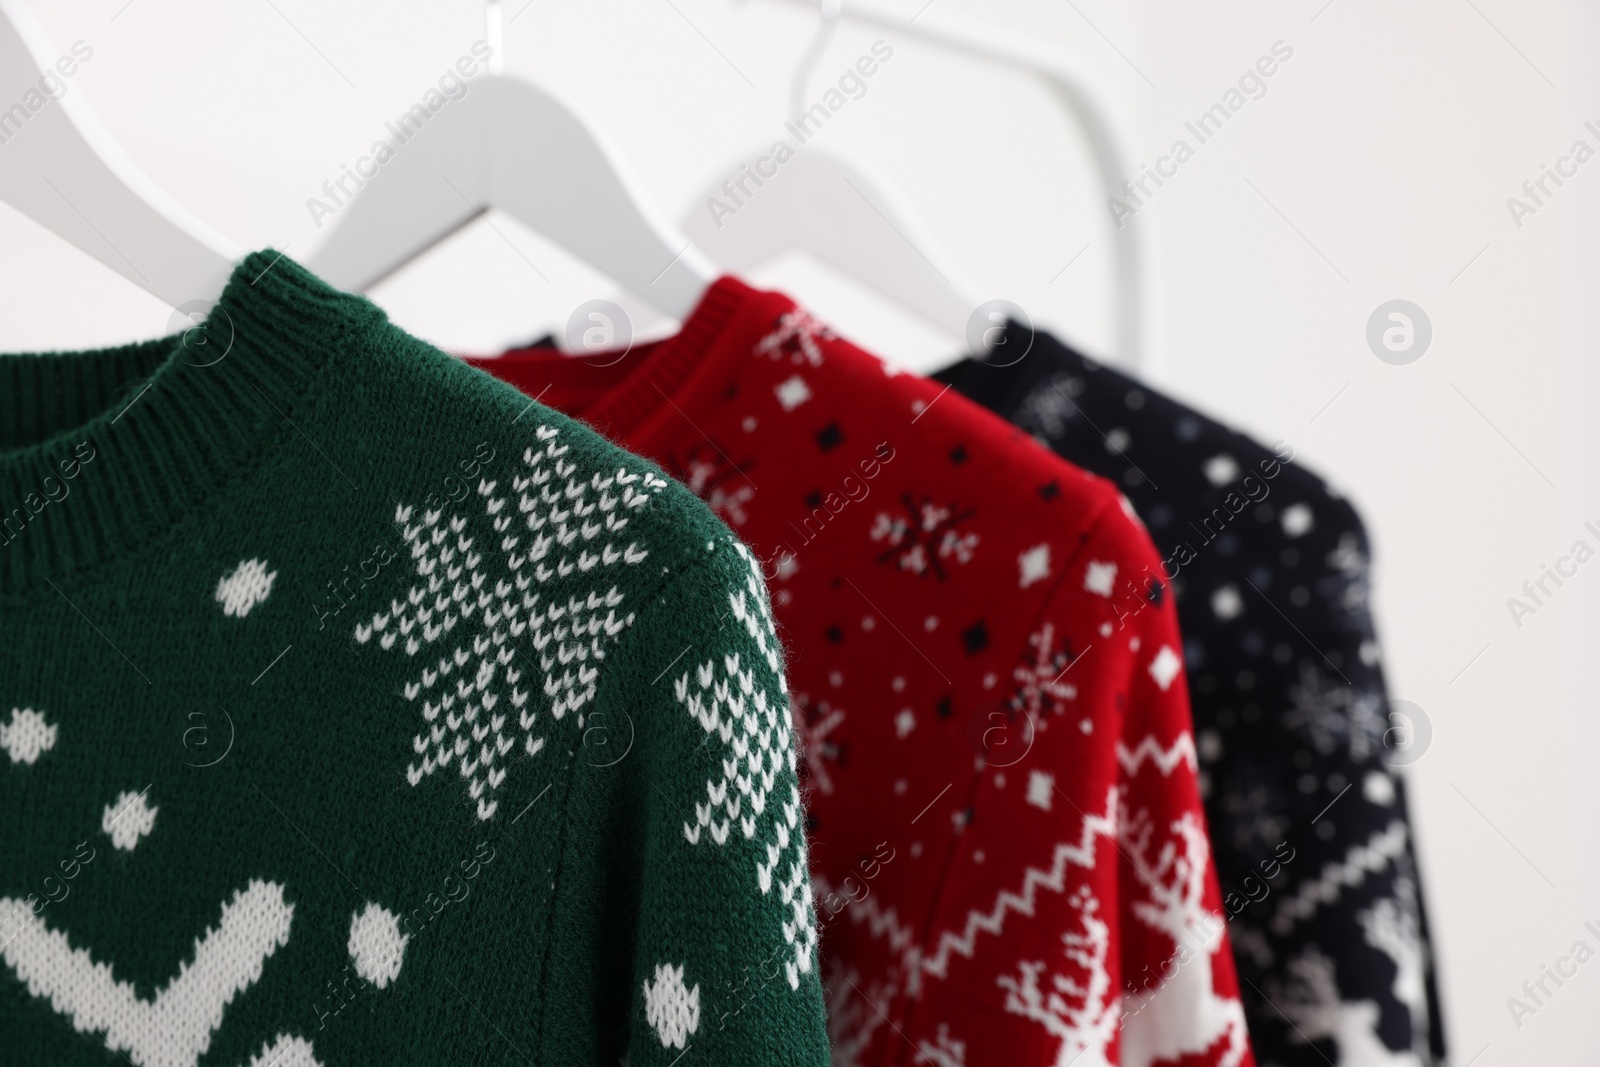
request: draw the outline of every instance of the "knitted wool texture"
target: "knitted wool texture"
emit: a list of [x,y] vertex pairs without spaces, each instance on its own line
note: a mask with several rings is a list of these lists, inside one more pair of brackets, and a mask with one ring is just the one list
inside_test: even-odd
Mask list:
[[1389,709],[1369,601],[1368,538],[1353,506],[1297,461],[1286,441],[1272,450],[1068,348],[1051,336],[1010,323],[987,363],[967,359],[937,377],[1029,431],[1063,456],[1122,484],[1162,549],[1183,629],[1207,809],[1253,1043],[1263,1060],[1288,1067],[1381,1067],[1392,1063],[1435,1064],[1446,1060],[1434,967],[1402,776],[1390,765],[1421,753],[1394,750],[1406,724]]
[[244,260],[205,325],[179,337],[90,354],[0,356],[0,1064],[287,1067],[465,1063],[824,1064],[827,1048],[788,695],[765,590],[753,558],[704,505],[644,461],[396,329],[366,300],[334,292],[289,261],[260,253]]
[[588,362],[534,349],[479,364],[661,463],[698,493],[759,553],[792,662],[796,721],[804,754],[834,1063],[958,1065],[1252,1063],[1201,810],[1176,621],[1151,543],[1112,486],[1068,464],[962,397],[885,367],[782,298],[723,278],[672,340]]

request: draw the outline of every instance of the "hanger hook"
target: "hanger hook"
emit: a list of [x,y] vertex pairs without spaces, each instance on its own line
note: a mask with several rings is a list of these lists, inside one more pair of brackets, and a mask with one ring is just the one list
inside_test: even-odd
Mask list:
[[821,0],[819,7],[819,22],[812,40],[797,66],[791,82],[790,118],[797,118],[805,108],[805,98],[809,77],[822,55],[841,14],[843,0]]
[[490,74],[497,76],[503,73],[504,66],[503,59],[504,24],[501,0],[487,0],[485,11],[485,42],[491,51],[488,63]]

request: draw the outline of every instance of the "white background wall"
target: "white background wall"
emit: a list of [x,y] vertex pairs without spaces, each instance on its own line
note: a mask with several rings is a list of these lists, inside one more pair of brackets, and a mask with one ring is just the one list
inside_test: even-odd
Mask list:
[[[1418,834],[1443,971],[1446,1018],[1456,1064],[1585,1064],[1600,1056],[1600,962],[1588,966],[1518,1030],[1504,1003],[1600,918],[1595,638],[1600,635],[1600,561],[1589,564],[1519,630],[1505,601],[1580,536],[1584,519],[1600,520],[1594,242],[1600,226],[1600,161],[1591,162],[1536,214],[1515,227],[1504,201],[1579,138],[1600,149],[1582,122],[1600,118],[1600,12],[1579,2],[1490,0],[1264,0],[1219,4],[932,0],[1071,52],[1100,76],[1131,120],[1136,156],[1149,163],[1278,39],[1295,55],[1141,213],[1153,243],[1162,386],[1267,440],[1288,439],[1364,510],[1377,551],[1377,609],[1394,694],[1424,707],[1435,729],[1431,748],[1411,772]],[[307,0],[85,0],[36,8],[59,47],[81,39],[96,51],[72,82],[132,156],[170,194],[236,242],[306,255],[320,237],[305,204],[485,32],[480,2],[332,4]],[[1090,352],[1109,351],[1112,301],[1109,218],[1079,139],[1055,101],[1027,77],[847,21],[819,64],[812,96],[881,36],[896,55],[821,136],[864,153],[895,180],[953,259],[990,294],[1007,297]],[[507,0],[505,67],[575,99],[611,133],[662,208],[676,218],[708,178],[781,132],[790,73],[809,39],[815,14],[786,0]],[[373,292],[399,323],[449,349],[482,351],[561,327],[572,307],[612,287],[508,218],[482,220]],[[165,332],[168,309],[0,204],[0,351],[101,345]],[[758,271],[757,282],[787,288],[854,338],[920,368],[940,364],[956,342],[802,260]],[[1433,348],[1413,366],[1386,366],[1366,348],[1363,327],[1377,304],[1400,296],[1422,305],[1434,324]]]

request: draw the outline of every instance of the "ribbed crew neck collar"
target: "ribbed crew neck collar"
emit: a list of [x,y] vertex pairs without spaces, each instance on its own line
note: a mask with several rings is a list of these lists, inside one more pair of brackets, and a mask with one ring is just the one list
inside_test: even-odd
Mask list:
[[699,395],[726,387],[757,342],[793,304],[780,294],[757,290],[728,275],[713,282],[676,335],[634,347],[621,357],[616,353],[598,353],[594,358],[569,355],[543,345],[511,351],[494,358],[470,358],[466,361],[537,397],[549,394],[545,402],[580,418],[615,440],[642,448],[640,434],[648,434],[675,405],[692,410]]
[[352,335],[384,321],[383,312],[361,297],[340,293],[278,253],[253,252],[237,265],[218,303],[199,327],[149,342],[88,352],[0,354],[0,597],[14,600],[50,583],[60,586],[158,537],[194,511],[212,494],[260,460],[285,433],[317,376]]

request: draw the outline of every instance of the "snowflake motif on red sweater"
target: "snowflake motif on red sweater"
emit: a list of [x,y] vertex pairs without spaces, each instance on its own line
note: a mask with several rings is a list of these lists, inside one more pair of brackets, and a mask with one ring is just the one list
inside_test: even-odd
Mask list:
[[1066,647],[1055,648],[1055,627],[1047,622],[1027,640],[1034,653],[1013,669],[1013,679],[1018,685],[1007,705],[1013,713],[1024,714],[1036,722],[1051,713],[1063,710],[1067,701],[1074,700],[1077,695],[1076,686],[1060,680],[1074,658]]
[[803,781],[814,786],[823,795],[830,795],[834,789],[829,766],[843,761],[845,745],[828,737],[845,719],[845,712],[826,701],[813,702],[808,694],[795,693],[792,705],[796,742],[804,763]]
[[905,515],[877,512],[870,533],[871,540],[888,545],[878,558],[879,564],[895,561],[900,568],[921,576],[931,573],[943,581],[947,576],[945,564],[952,561],[963,564],[971,561],[980,539],[978,533],[961,531],[958,526],[975,514],[975,509],[956,510],[954,506],[937,505],[927,496],[918,503],[907,493],[900,498]]
[[755,490],[746,473],[753,464],[753,459],[736,465],[714,441],[702,440],[692,445],[680,455],[674,456],[670,467],[679,473],[681,480],[722,518],[733,526],[743,525],[748,519],[746,507],[754,497]]
[[815,367],[823,363],[823,352],[818,342],[836,339],[836,335],[831,329],[802,309],[797,308],[781,315],[773,329],[756,343],[753,353],[780,361],[786,357],[795,364],[805,363]]

